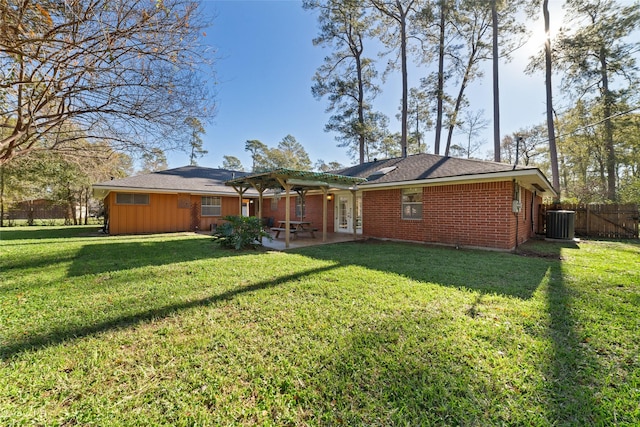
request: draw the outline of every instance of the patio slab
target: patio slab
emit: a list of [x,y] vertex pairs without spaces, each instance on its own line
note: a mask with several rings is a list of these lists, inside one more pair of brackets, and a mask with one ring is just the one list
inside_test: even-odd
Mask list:
[[[298,236],[290,239],[289,249],[326,244],[354,241],[352,233],[327,233],[327,237],[326,241],[323,241],[321,232],[316,232],[316,237],[314,238],[310,236]],[[263,239],[263,246],[269,249],[282,251],[287,249],[285,246],[286,245],[284,235],[282,235],[278,238],[273,237],[275,233],[271,233],[272,237],[272,241],[267,238]],[[357,238],[361,238],[359,234]]]

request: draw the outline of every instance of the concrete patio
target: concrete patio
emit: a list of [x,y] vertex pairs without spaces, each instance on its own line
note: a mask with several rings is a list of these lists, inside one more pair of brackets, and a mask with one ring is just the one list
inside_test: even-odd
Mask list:
[[[327,233],[327,237],[326,241],[323,241],[322,236],[322,232],[316,232],[316,237],[314,238],[308,235],[297,236],[290,239],[289,249],[326,244],[353,241],[353,233]],[[271,232],[272,240],[267,238],[263,239],[263,246],[270,249],[277,250],[286,250],[285,243],[285,239],[283,235],[278,238],[273,237],[276,232]],[[358,239],[362,236],[358,235]]]

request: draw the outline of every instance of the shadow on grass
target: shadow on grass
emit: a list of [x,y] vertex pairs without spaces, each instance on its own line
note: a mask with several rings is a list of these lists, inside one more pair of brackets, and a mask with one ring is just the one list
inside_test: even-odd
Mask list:
[[80,243],[76,246],[70,246],[68,250],[61,250],[51,254],[39,254],[37,258],[19,258],[3,260],[2,267],[5,271],[27,269],[42,269],[61,264],[70,264],[67,270],[67,277],[75,277],[90,274],[96,274],[152,266],[159,266],[204,259],[224,258],[230,256],[236,257],[248,252],[236,252],[219,248],[212,240],[207,238],[189,239],[174,238],[170,236],[166,238],[159,238],[144,240],[137,238],[131,241],[110,238],[86,240],[87,244],[82,244],[83,240],[75,240],[71,242],[64,238],[60,240],[60,244],[73,243]]
[[159,266],[205,259],[214,259],[232,256],[236,257],[250,252],[237,252],[229,250],[221,249],[210,239],[200,238],[196,239],[169,239],[141,241],[138,239],[134,241],[123,242],[107,239],[103,242],[84,245],[77,253],[67,273],[69,277],[83,276],[89,274],[95,274],[153,266]]
[[[608,425],[612,420],[601,411],[601,406],[594,395],[595,386],[600,380],[599,375],[601,369],[595,357],[587,351],[579,331],[580,323],[574,306],[578,293],[569,286],[561,263],[552,270],[552,277],[546,290],[546,299],[549,317],[549,337],[553,346],[553,354],[550,355],[547,375],[548,403],[553,421],[559,425]],[[562,249],[577,247],[573,244],[557,244],[550,246],[560,258]]]
[[[380,423],[380,419],[362,419],[353,408],[373,406],[389,415],[381,424],[428,423],[452,425],[510,423],[522,425],[602,425],[612,420],[604,415],[591,387],[594,382],[588,375],[597,375],[599,368],[597,360],[585,350],[577,329],[578,321],[572,308],[575,295],[566,285],[562,267],[562,248],[579,248],[573,243],[539,243],[525,248],[521,254],[490,253],[473,251],[458,251],[409,245],[409,254],[402,245],[374,243],[379,246],[378,255],[365,259],[348,254],[358,253],[358,243],[338,245],[331,249],[318,247],[297,251],[313,257],[375,269],[445,286],[462,287],[481,292],[478,302],[486,292],[527,299],[543,284],[545,276],[551,276],[544,288],[549,324],[540,337],[550,342],[551,352],[548,357],[541,394],[529,398],[542,400],[543,414],[522,413],[511,416],[505,402],[512,391],[499,389],[505,385],[505,378],[480,378],[472,362],[475,355],[465,355],[465,347],[454,348],[455,355],[444,343],[456,338],[447,335],[447,328],[435,322],[426,327],[443,329],[441,342],[421,348],[422,354],[407,352],[391,357],[401,341],[401,323],[392,321],[352,334],[351,341],[341,354],[332,354],[322,384],[342,384],[339,388],[327,387],[326,396],[318,405],[333,402],[327,410],[336,417],[321,422],[352,424]],[[424,420],[414,415],[424,413]]]
[[[324,365],[314,381],[318,384],[319,395],[305,403],[314,412],[321,414],[316,421],[321,425],[507,425],[535,425],[533,418],[523,419],[510,413],[506,408],[511,390],[501,388],[501,383],[491,376],[491,372],[482,371],[477,365],[478,359],[487,355],[474,354],[456,334],[447,334],[457,327],[451,324],[456,320],[441,318],[415,318],[411,324],[401,316],[357,327],[334,352],[324,355]],[[434,335],[441,335],[441,340],[433,340]]]
[[97,231],[100,227],[99,225],[92,225],[90,226],[29,226],[0,228],[0,240],[6,241],[17,240],[57,239],[83,236]]
[[[502,424],[521,425],[578,425],[607,424],[601,416],[586,373],[598,373],[597,361],[583,350],[572,305],[575,296],[565,283],[560,259],[562,246],[545,246],[524,256],[478,251],[464,251],[399,244],[377,244],[377,250],[362,252],[362,242],[301,249],[294,252],[315,258],[334,261],[333,265],[282,276],[196,300],[167,305],[87,325],[62,325],[44,334],[27,337],[0,349],[0,358],[7,359],[21,353],[136,325],[179,312],[228,300],[245,293],[257,292],[311,275],[350,265],[360,266],[444,286],[468,289],[479,292],[478,304],[484,294],[495,294],[529,300],[550,272],[551,277],[545,288],[550,327],[543,334],[551,344],[542,396],[534,395],[532,399],[542,398],[545,414],[521,414],[511,419],[504,401],[512,391],[506,387],[500,372],[479,374],[473,362],[480,356],[469,353],[464,340],[457,342],[450,332],[461,326],[448,317],[430,318],[415,313],[413,319],[424,328],[438,331],[439,340],[407,344],[407,340],[420,339],[419,333],[407,326],[407,312],[400,312],[388,319],[356,326],[335,351],[324,356],[324,364],[317,373],[321,397],[307,401],[310,412],[320,407],[324,418],[316,420],[321,424],[364,425],[420,424],[461,425]],[[204,258],[230,256],[231,252],[204,250],[212,244],[207,238],[156,242],[111,242],[107,245],[91,244],[80,249],[68,272],[69,277]]]
[[[337,262],[346,265],[353,265],[395,274],[418,281],[456,288],[464,288],[488,294],[494,294],[523,299],[529,299],[538,288],[551,265],[558,263],[558,258],[515,256],[509,253],[474,250],[458,250],[451,248],[378,241],[367,241],[303,248],[292,251],[309,257]],[[362,245],[373,245],[375,250],[367,250],[367,257],[362,256]]]
[[223,293],[205,298],[154,308],[133,314],[99,322],[94,324],[68,327],[62,326],[50,329],[49,333],[32,336],[0,348],[0,358],[5,360],[23,352],[34,350],[63,343],[71,340],[75,340],[113,330],[123,329],[156,319],[167,317],[174,313],[198,307],[208,306],[222,301],[229,300],[238,295],[249,293],[277,286],[290,281],[296,281],[307,276],[337,268],[337,264],[320,268],[308,270],[298,273],[282,276],[272,280],[259,282],[248,286],[234,288]]

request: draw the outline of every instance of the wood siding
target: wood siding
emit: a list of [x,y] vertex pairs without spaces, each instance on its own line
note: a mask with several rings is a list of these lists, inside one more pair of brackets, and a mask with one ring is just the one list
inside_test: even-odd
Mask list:
[[116,192],[109,194],[105,199],[105,206],[108,206],[109,218],[109,233],[113,235],[122,234],[137,234],[205,230],[209,230],[212,224],[220,221],[224,215],[239,215],[238,197],[222,197],[221,216],[201,216],[201,196],[186,194],[169,194],[149,193],[149,205],[116,204]]

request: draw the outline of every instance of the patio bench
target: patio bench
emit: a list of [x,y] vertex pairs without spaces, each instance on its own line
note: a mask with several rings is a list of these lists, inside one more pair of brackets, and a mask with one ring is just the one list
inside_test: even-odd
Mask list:
[[[276,231],[275,238],[278,238],[280,233],[281,232],[285,232],[286,230],[286,228],[282,227],[271,227],[270,230],[272,231]],[[294,235],[295,237],[295,234],[298,230],[295,228],[290,228],[290,233]]]

